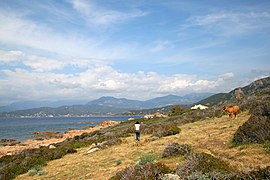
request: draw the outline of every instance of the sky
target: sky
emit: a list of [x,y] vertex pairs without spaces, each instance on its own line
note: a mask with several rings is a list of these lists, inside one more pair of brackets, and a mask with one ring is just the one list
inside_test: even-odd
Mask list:
[[37,100],[35,101],[52,100],[87,99],[92,100],[104,96],[111,96],[139,100],[146,100],[171,94],[182,96],[191,93],[212,93],[229,92],[235,88],[245,86],[258,79],[270,76],[270,0],[264,0],[161,0],[48,0],[44,1],[32,0],[0,0],[0,105],[5,105],[19,101]]

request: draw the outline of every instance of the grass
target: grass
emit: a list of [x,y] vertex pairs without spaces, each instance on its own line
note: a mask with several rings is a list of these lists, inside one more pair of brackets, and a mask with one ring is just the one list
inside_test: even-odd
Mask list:
[[[270,157],[266,150],[269,150],[268,145],[263,145],[253,144],[236,147],[231,145],[232,137],[235,132],[244,122],[248,120],[249,116],[248,112],[242,112],[237,119],[231,121],[231,126],[227,115],[220,118],[216,118],[200,121],[179,126],[181,133],[171,136],[162,137],[154,141],[149,141],[148,139],[150,135],[141,134],[142,137],[140,142],[135,142],[135,133],[131,136],[122,138],[122,143],[119,145],[115,145],[90,154],[86,154],[88,147],[79,148],[75,154],[69,154],[60,159],[50,161],[43,169],[49,174],[41,176],[34,176],[30,177],[26,174],[20,175],[16,179],[69,179],[108,179],[120,171],[131,165],[135,165],[143,155],[151,154],[156,157],[157,161],[163,163],[171,169],[174,170],[180,165],[184,163],[184,157],[181,156],[177,157],[162,158],[162,153],[167,145],[171,143],[188,144],[192,146],[194,152],[199,153],[205,153],[210,154],[225,161],[234,169],[240,171],[245,171],[257,168],[258,167],[265,167],[270,165]],[[116,161],[121,161],[121,163],[117,165]]]

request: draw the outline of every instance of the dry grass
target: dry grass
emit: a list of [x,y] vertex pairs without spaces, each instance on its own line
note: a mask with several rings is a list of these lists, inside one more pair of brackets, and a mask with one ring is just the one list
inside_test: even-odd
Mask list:
[[[103,179],[101,180],[108,179],[116,173],[130,165],[134,165],[143,154],[152,154],[160,157],[159,161],[174,169],[185,160],[183,157],[172,157],[164,159],[161,158],[162,153],[166,146],[170,143],[188,144],[192,145],[195,152],[206,152],[222,159],[229,163],[231,166],[240,171],[244,171],[259,167],[270,166],[270,156],[265,151],[261,145],[247,145],[236,147],[231,146],[231,142],[233,135],[240,125],[242,125],[249,117],[248,112],[244,112],[239,115],[238,119],[234,120],[230,123],[228,116],[201,121],[180,126],[181,130],[180,134],[161,138],[155,141],[148,141],[148,136],[142,135],[142,139],[140,143],[135,142],[135,136],[123,139],[122,144],[89,154],[86,153],[87,148],[78,149],[77,153],[67,155],[60,159],[51,161],[43,170],[49,173],[47,175],[30,177],[26,174],[17,177],[17,179],[68,179]],[[116,160],[121,160],[121,164],[116,166]]]

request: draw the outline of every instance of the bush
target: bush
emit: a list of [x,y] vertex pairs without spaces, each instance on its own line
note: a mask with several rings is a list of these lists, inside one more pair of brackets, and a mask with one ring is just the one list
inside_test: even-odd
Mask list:
[[177,143],[171,143],[173,144],[169,144],[164,150],[162,154],[163,159],[164,158],[172,156],[183,155],[185,155],[191,152],[192,148],[190,145],[184,144],[180,145]]
[[46,175],[48,173],[44,171],[43,172],[43,167],[40,165],[36,165],[36,166],[28,171],[28,174],[29,176],[40,175],[38,176],[42,175]]
[[115,163],[117,166],[121,164],[123,162],[120,160],[116,160]]
[[185,162],[183,166],[178,167],[176,171],[179,176],[182,177],[187,177],[196,172],[200,172],[204,174],[209,173],[218,172],[226,174],[231,172],[231,168],[224,162],[221,160],[210,155],[205,153],[197,154],[191,153],[188,157],[187,155]]
[[183,108],[182,109],[180,105],[174,105],[171,109],[170,114],[169,112],[169,116],[174,116],[183,114],[185,111]]
[[[65,154],[77,152],[72,148],[68,146],[71,144],[67,144],[63,143],[62,144],[57,146],[58,147],[54,149],[50,149],[47,147],[43,147],[36,149],[30,149],[24,150],[18,154],[11,156],[5,156],[0,158],[0,179],[6,179],[6,180],[15,178],[17,175],[28,172],[32,167],[36,168],[38,176],[46,173],[38,169],[39,166],[44,165],[49,161],[51,160],[60,158],[64,156]],[[29,174],[34,175],[35,171],[33,170],[29,172]]]
[[256,170],[246,173],[237,173],[233,175],[231,179],[261,179],[268,180],[270,176],[270,166],[267,167],[263,169],[260,169]]
[[163,125],[163,126],[156,127],[158,128],[153,132],[152,136],[161,137],[169,136],[174,135],[180,133],[181,129],[176,126],[167,126]]
[[162,175],[170,172],[170,169],[166,166],[164,164],[158,163],[148,163],[144,165],[142,165],[130,166],[121,171],[116,173],[117,174],[109,179],[114,180],[136,180],[140,180],[149,179],[149,180],[153,179],[157,179],[162,176]]
[[270,141],[266,141],[263,147],[266,151],[267,154],[270,154]]
[[224,174],[217,172],[204,173],[200,172],[195,172],[193,173],[186,178],[188,180],[217,180],[232,179],[233,174]]
[[27,174],[30,176],[33,176],[37,174],[39,172],[35,169],[30,169]]
[[144,155],[140,157],[138,164],[141,165],[146,165],[144,164],[150,163],[156,160],[157,158],[157,156],[149,154],[148,155]]
[[270,100],[268,101],[260,101],[256,103],[254,103],[254,108],[252,108],[251,112],[252,114],[248,121],[247,121],[241,126],[239,128],[234,135],[233,139],[233,143],[237,145],[239,144],[254,143],[263,143],[266,141],[270,141]]

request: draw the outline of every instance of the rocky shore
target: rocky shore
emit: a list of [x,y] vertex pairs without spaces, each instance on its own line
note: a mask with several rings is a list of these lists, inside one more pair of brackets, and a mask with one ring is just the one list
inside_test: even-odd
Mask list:
[[11,155],[17,152],[27,149],[39,148],[39,147],[43,146],[54,147],[49,145],[51,145],[56,143],[61,142],[68,138],[71,138],[75,136],[80,135],[83,133],[88,133],[105,128],[109,126],[115,125],[120,123],[121,122],[111,121],[102,121],[98,126],[90,127],[86,129],[80,130],[71,130],[63,134],[55,132],[35,132],[32,134],[37,134],[38,136],[39,137],[34,140],[27,140],[20,143],[15,140],[3,139],[0,140],[0,157],[4,156],[5,155]]

